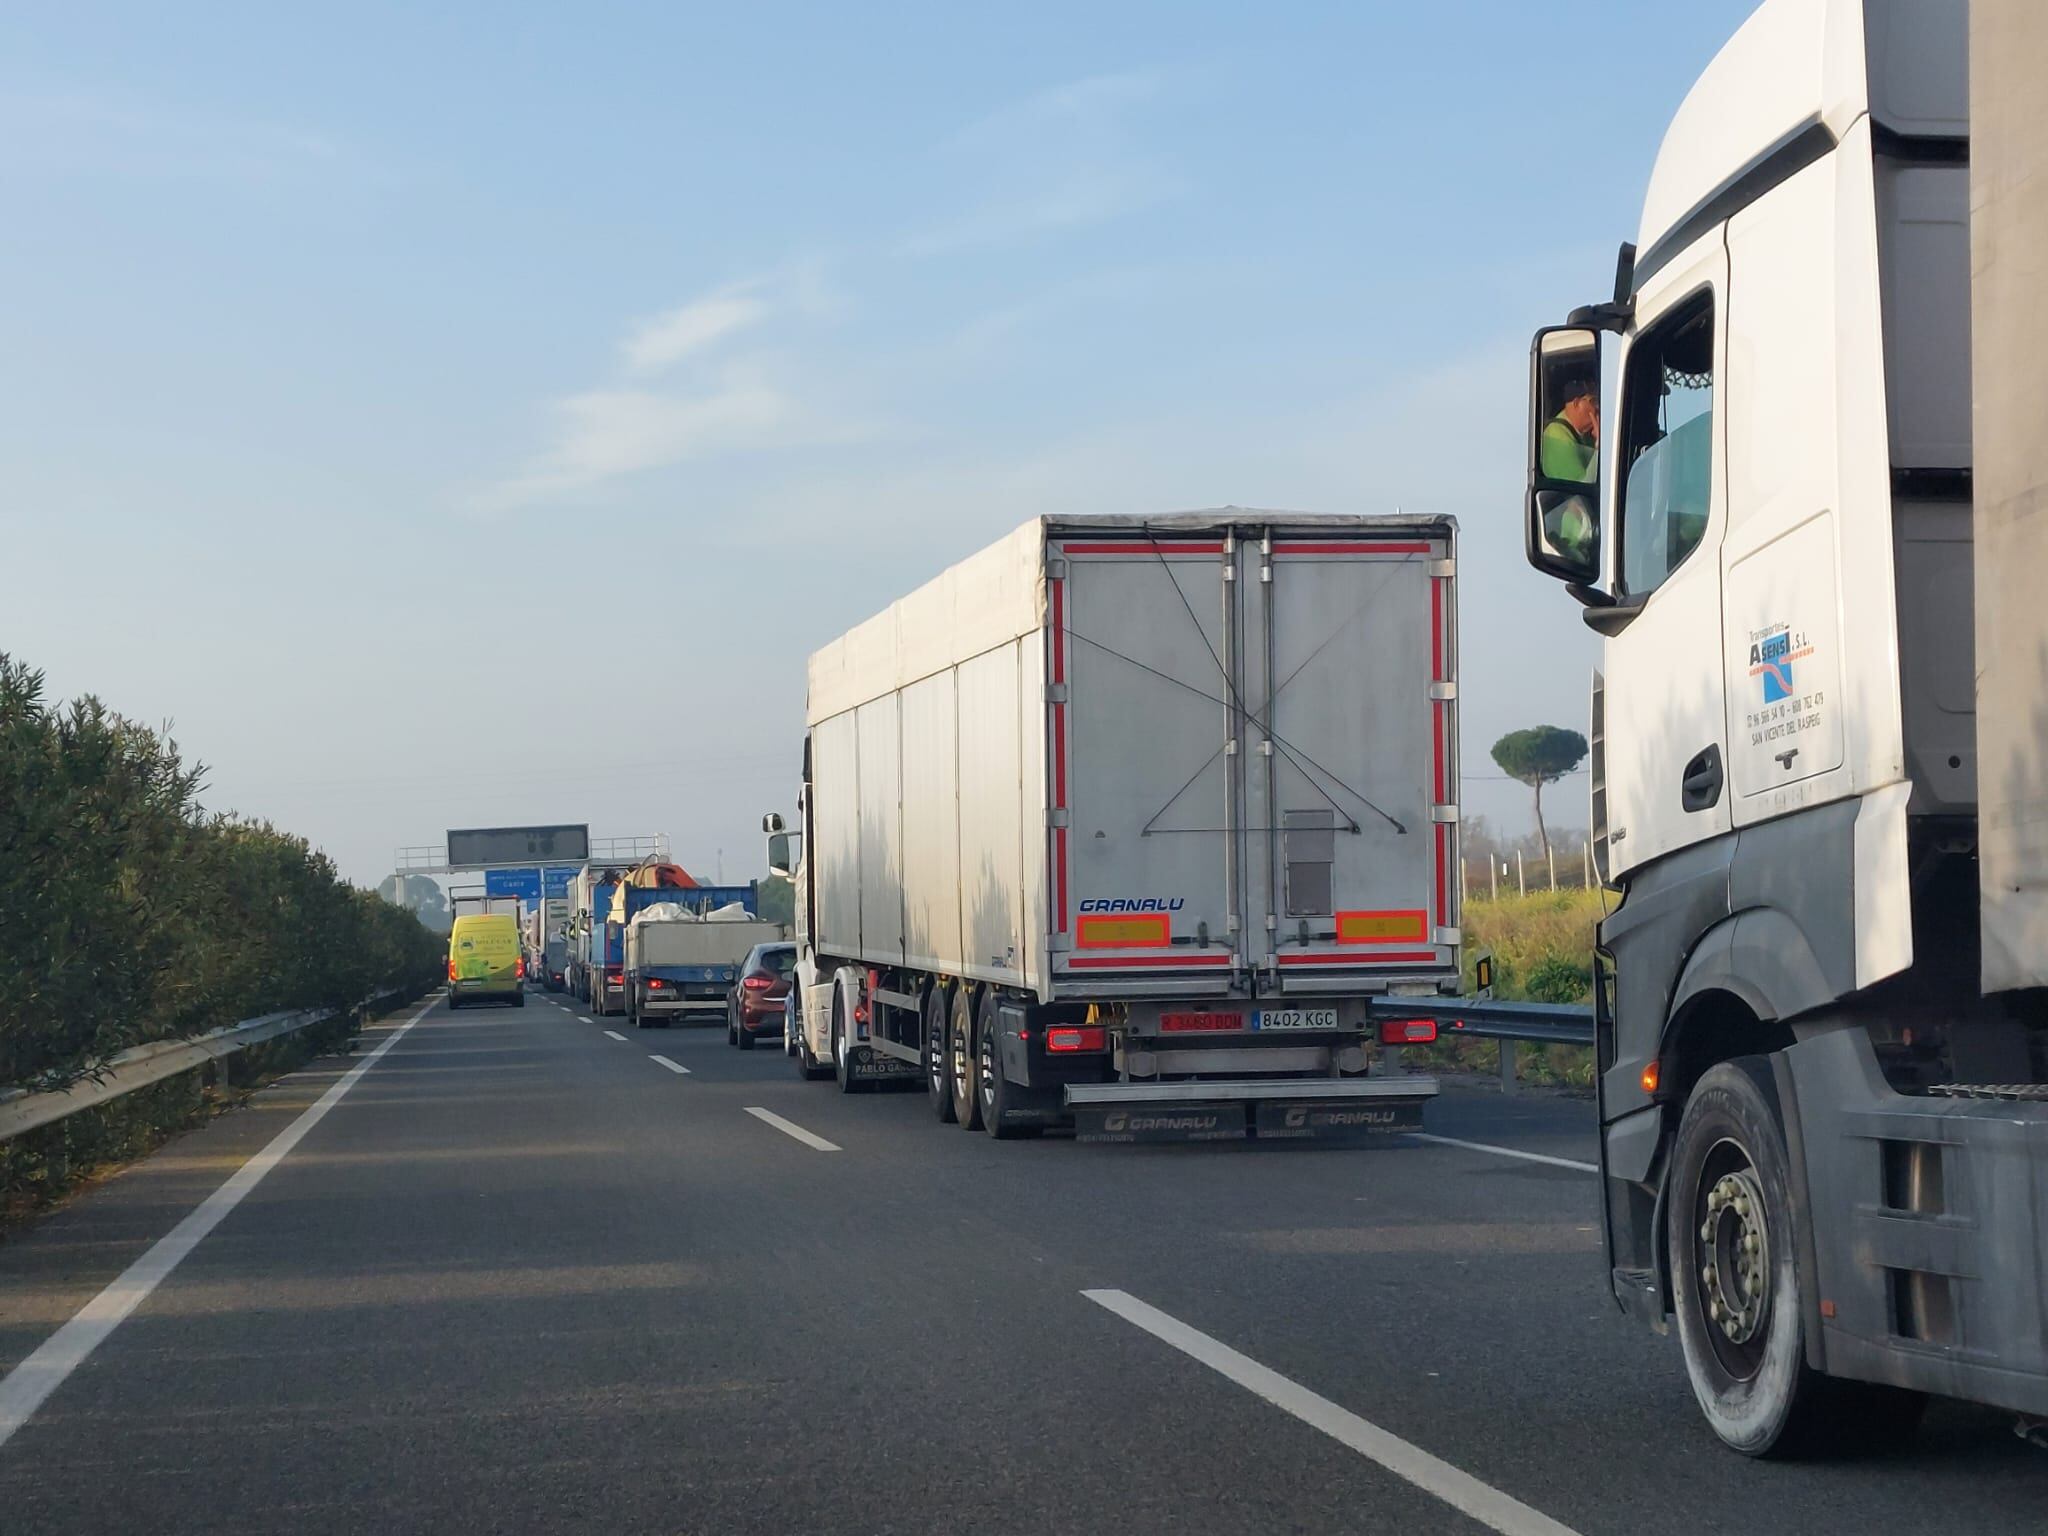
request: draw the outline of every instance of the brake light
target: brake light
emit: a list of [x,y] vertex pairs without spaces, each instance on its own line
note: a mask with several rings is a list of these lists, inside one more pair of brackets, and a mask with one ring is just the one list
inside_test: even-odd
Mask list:
[[648,977],[646,984],[650,990],[661,990],[666,984],[662,978],[656,977]]
[[447,962],[447,979],[452,982],[457,979],[457,969],[455,961],[451,955]]
[[1108,1048],[1106,1027],[1100,1026],[1074,1026],[1056,1025],[1046,1030],[1045,1043],[1048,1052],[1100,1052]]
[[1402,1021],[1388,1021],[1380,1024],[1378,1034],[1380,1042],[1387,1045],[1425,1044],[1435,1042],[1438,1037],[1438,1026],[1436,1021],[1428,1019],[1413,1019]]
[[526,962],[523,956],[516,961],[516,978],[523,980],[526,975]]
[[745,977],[741,984],[743,988],[749,991],[765,991],[774,985],[776,978],[770,974],[762,972],[756,972]]

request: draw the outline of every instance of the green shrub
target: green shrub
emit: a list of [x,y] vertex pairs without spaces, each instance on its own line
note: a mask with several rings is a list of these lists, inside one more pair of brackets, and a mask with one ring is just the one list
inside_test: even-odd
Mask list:
[[175,741],[84,698],[60,709],[44,703],[42,674],[0,652],[0,953],[0,1083],[59,1087],[124,1048],[149,1040],[192,1034],[283,1008],[354,1006],[376,990],[424,991],[438,976],[443,945],[410,914],[344,882],[324,854],[266,824],[209,814],[198,804],[205,770],[182,761]]

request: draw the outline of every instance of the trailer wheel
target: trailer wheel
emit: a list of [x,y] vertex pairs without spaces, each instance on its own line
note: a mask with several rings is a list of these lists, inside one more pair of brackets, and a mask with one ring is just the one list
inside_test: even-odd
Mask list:
[[976,1079],[977,1075],[970,989],[962,985],[956,992],[952,1001],[947,1039],[947,1068],[949,1096],[955,1121],[965,1130],[981,1128],[981,1102]]
[[956,1118],[949,1073],[949,1028],[952,1002],[950,990],[942,984],[935,984],[928,993],[923,1016],[923,1053],[928,1100],[935,1118],[942,1124],[952,1124]]
[[831,1025],[832,1068],[840,1091],[846,1094],[858,1093],[866,1086],[853,1075],[852,1053],[854,1048],[845,1003],[845,992],[843,987],[835,985],[832,1004]]
[[1701,1078],[1687,1104],[1674,1147],[1666,1233],[1678,1327],[1694,1396],[1718,1437],[1731,1448],[1756,1458],[1790,1458],[1897,1442],[1917,1424],[1926,1399],[1900,1389],[1828,1378],[1806,1365],[1806,1283],[1797,1263],[1789,1162],[1771,1067],[1765,1058],[1752,1056],[1717,1065]]

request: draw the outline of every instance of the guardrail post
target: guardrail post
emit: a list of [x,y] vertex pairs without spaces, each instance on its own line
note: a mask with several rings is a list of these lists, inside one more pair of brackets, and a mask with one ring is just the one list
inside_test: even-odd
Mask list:
[[1513,1096],[1518,1090],[1518,1044],[1510,1040],[1500,1040],[1499,1045],[1499,1068],[1501,1083],[1501,1091],[1504,1096]]

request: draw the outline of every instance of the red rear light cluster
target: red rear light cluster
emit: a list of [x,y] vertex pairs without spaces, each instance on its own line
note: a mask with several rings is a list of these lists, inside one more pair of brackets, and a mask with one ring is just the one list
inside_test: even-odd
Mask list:
[[649,977],[646,984],[650,990],[661,990],[667,985],[663,978],[656,977]]
[[1073,1026],[1069,1025],[1053,1025],[1045,1031],[1045,1047],[1048,1052],[1099,1052],[1108,1049],[1107,1029],[1098,1025]]
[[516,962],[516,978],[523,980],[526,975],[526,959],[522,956]]
[[1433,1044],[1438,1038],[1438,1026],[1436,1021],[1428,1019],[1414,1019],[1402,1021],[1381,1022],[1378,1032],[1380,1043],[1388,1045]]
[[447,979],[452,982],[457,979],[457,969],[455,961],[451,955],[447,962]]
[[743,978],[741,985],[745,990],[757,992],[767,990],[775,984],[777,978],[767,972],[755,972]]

